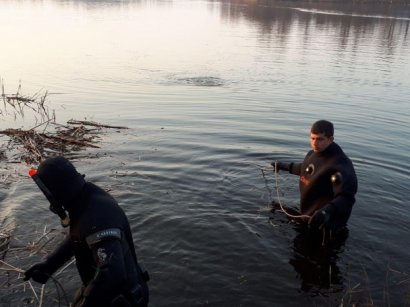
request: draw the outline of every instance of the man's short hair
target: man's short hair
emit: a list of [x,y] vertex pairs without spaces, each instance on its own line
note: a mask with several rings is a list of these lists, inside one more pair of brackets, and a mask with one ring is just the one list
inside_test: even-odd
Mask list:
[[328,121],[324,120],[319,120],[314,123],[311,128],[311,133],[318,134],[323,134],[327,137],[330,137],[334,135],[334,128],[332,123]]

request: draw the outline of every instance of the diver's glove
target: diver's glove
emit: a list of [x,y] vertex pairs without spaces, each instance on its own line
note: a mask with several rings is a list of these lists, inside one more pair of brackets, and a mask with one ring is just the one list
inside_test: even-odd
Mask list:
[[320,209],[315,211],[313,215],[310,218],[308,222],[309,227],[312,227],[320,229],[324,228],[327,229],[333,229],[334,227],[333,223],[331,222],[333,214],[334,214],[334,207],[330,204]]
[[279,161],[275,161],[270,164],[274,167],[275,171],[275,172],[279,172],[279,170],[289,171],[290,169],[290,167],[291,163],[287,163]]
[[24,273],[25,277],[22,279],[25,281],[32,279],[37,282],[43,284],[45,284],[50,277],[51,275],[48,269],[48,265],[44,262],[33,265],[31,268],[30,268]]

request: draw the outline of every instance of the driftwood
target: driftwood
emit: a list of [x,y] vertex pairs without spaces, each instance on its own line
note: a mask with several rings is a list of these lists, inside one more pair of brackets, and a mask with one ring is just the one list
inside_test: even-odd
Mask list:
[[[84,121],[71,119],[64,125],[57,123],[54,111],[50,112],[46,104],[47,91],[43,94],[38,93],[30,97],[22,95],[20,84],[16,93],[10,95],[5,93],[3,81],[1,82],[3,106],[0,105],[0,115],[10,115],[10,107],[13,112],[15,117],[24,117],[25,113],[25,109],[29,109],[35,116],[37,125],[27,130],[10,128],[0,131],[0,135],[4,135],[8,137],[9,141],[5,149],[3,145],[0,148],[0,160],[17,163],[24,162],[28,164],[35,164],[40,162],[49,156],[62,155],[69,156],[76,152],[90,148],[99,148],[97,143],[104,128],[119,129],[128,129],[127,127],[119,126],[113,126],[85,120]],[[12,152],[12,157],[7,156]]]
[[106,128],[123,129],[128,129],[128,127],[120,126],[115,126],[102,124],[90,121],[84,121],[74,120],[72,119],[68,121],[67,124],[74,125],[95,126],[94,127]]
[[16,161],[23,161],[29,164],[38,163],[49,156],[58,155],[64,155],[90,147],[95,148],[100,148],[95,143],[98,137],[93,129],[87,129],[83,126],[75,127],[66,127],[52,123],[48,124],[49,131],[38,132],[36,129],[22,130],[24,129],[7,129],[0,131],[0,133],[9,137],[10,139],[8,147],[14,149],[19,148]]
[[[103,132],[102,128],[128,129],[127,127],[111,126],[94,122],[71,120],[65,125],[57,124],[53,122],[44,123],[28,130],[18,129],[9,129],[1,130],[0,133],[9,137],[10,139],[8,147],[14,149],[19,149],[17,156],[16,162],[24,161],[28,164],[37,163],[50,156],[61,155],[69,155],[73,152],[83,150],[87,148],[100,148],[96,144],[99,139],[99,135]],[[46,125],[46,129],[38,130],[42,125]],[[86,128],[85,125],[96,127],[97,128]]]
[[[45,122],[32,128],[27,130],[21,129],[10,129],[0,130],[0,134],[5,135],[9,137],[8,149],[17,149],[18,151],[14,158],[14,162],[19,162],[23,161],[28,164],[37,163],[50,156],[60,155],[64,155],[68,156],[72,153],[89,148],[100,148],[97,143],[104,128],[127,129],[127,127],[111,126],[93,122],[70,120],[67,125],[63,125],[50,121]],[[0,160],[4,160],[8,157],[5,152],[0,150]],[[86,125],[96,127],[94,128],[87,128]],[[43,125],[46,128],[39,130]]]

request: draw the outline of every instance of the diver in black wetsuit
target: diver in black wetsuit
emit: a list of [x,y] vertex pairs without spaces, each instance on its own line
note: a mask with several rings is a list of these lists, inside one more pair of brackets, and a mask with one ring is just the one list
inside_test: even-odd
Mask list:
[[138,262],[127,217],[112,196],[92,183],[85,181],[83,176],[79,174],[71,163],[63,157],[55,157],[48,159],[41,163],[37,171],[32,169],[29,173],[50,202],[50,210],[58,215],[61,219],[63,226],[70,226],[69,234],[56,250],[50,254],[44,262],[36,264],[25,272],[25,280],[32,279],[40,283],[46,283],[50,276],[73,256],[75,257],[77,268],[83,283],[74,300],[72,306],[76,307],[125,306],[144,307],[148,305],[148,274],[142,270]]
[[308,223],[311,227],[318,229],[339,230],[345,226],[350,216],[357,191],[357,179],[353,165],[351,161],[345,154],[339,145],[334,142],[334,128],[331,122],[323,120],[319,120],[312,125],[310,139],[312,150],[308,152],[302,163],[295,163],[273,162],[272,164],[277,169],[274,171],[285,170],[292,174],[300,176],[300,206],[301,214],[310,216]]

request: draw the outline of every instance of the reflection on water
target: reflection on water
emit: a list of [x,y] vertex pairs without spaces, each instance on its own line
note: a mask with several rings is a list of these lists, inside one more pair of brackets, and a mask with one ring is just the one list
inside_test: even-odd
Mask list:
[[297,235],[293,241],[293,257],[289,258],[289,263],[293,266],[298,275],[301,280],[301,290],[305,291],[313,295],[319,295],[322,293],[335,293],[344,291],[345,287],[345,278],[337,263],[344,248],[345,243],[348,237],[348,228],[336,233],[331,234],[320,231],[319,232],[308,229],[304,226],[300,226],[296,228]]
[[291,2],[281,2],[272,6],[269,1],[253,1],[251,6],[241,0],[229,0],[218,6],[224,19],[233,21],[245,18],[250,21],[257,24],[265,40],[272,39],[279,34],[282,44],[291,43],[296,29],[302,29],[305,45],[314,38],[317,30],[327,32],[338,45],[341,50],[345,49],[348,45],[355,50],[362,45],[364,39],[370,35],[380,42],[380,48],[385,48],[384,52],[392,53],[395,49],[400,48],[404,44],[409,45],[407,40],[410,24],[410,9],[408,5],[399,6],[383,5],[378,4],[367,6],[355,5],[341,1],[314,3],[301,1]]

